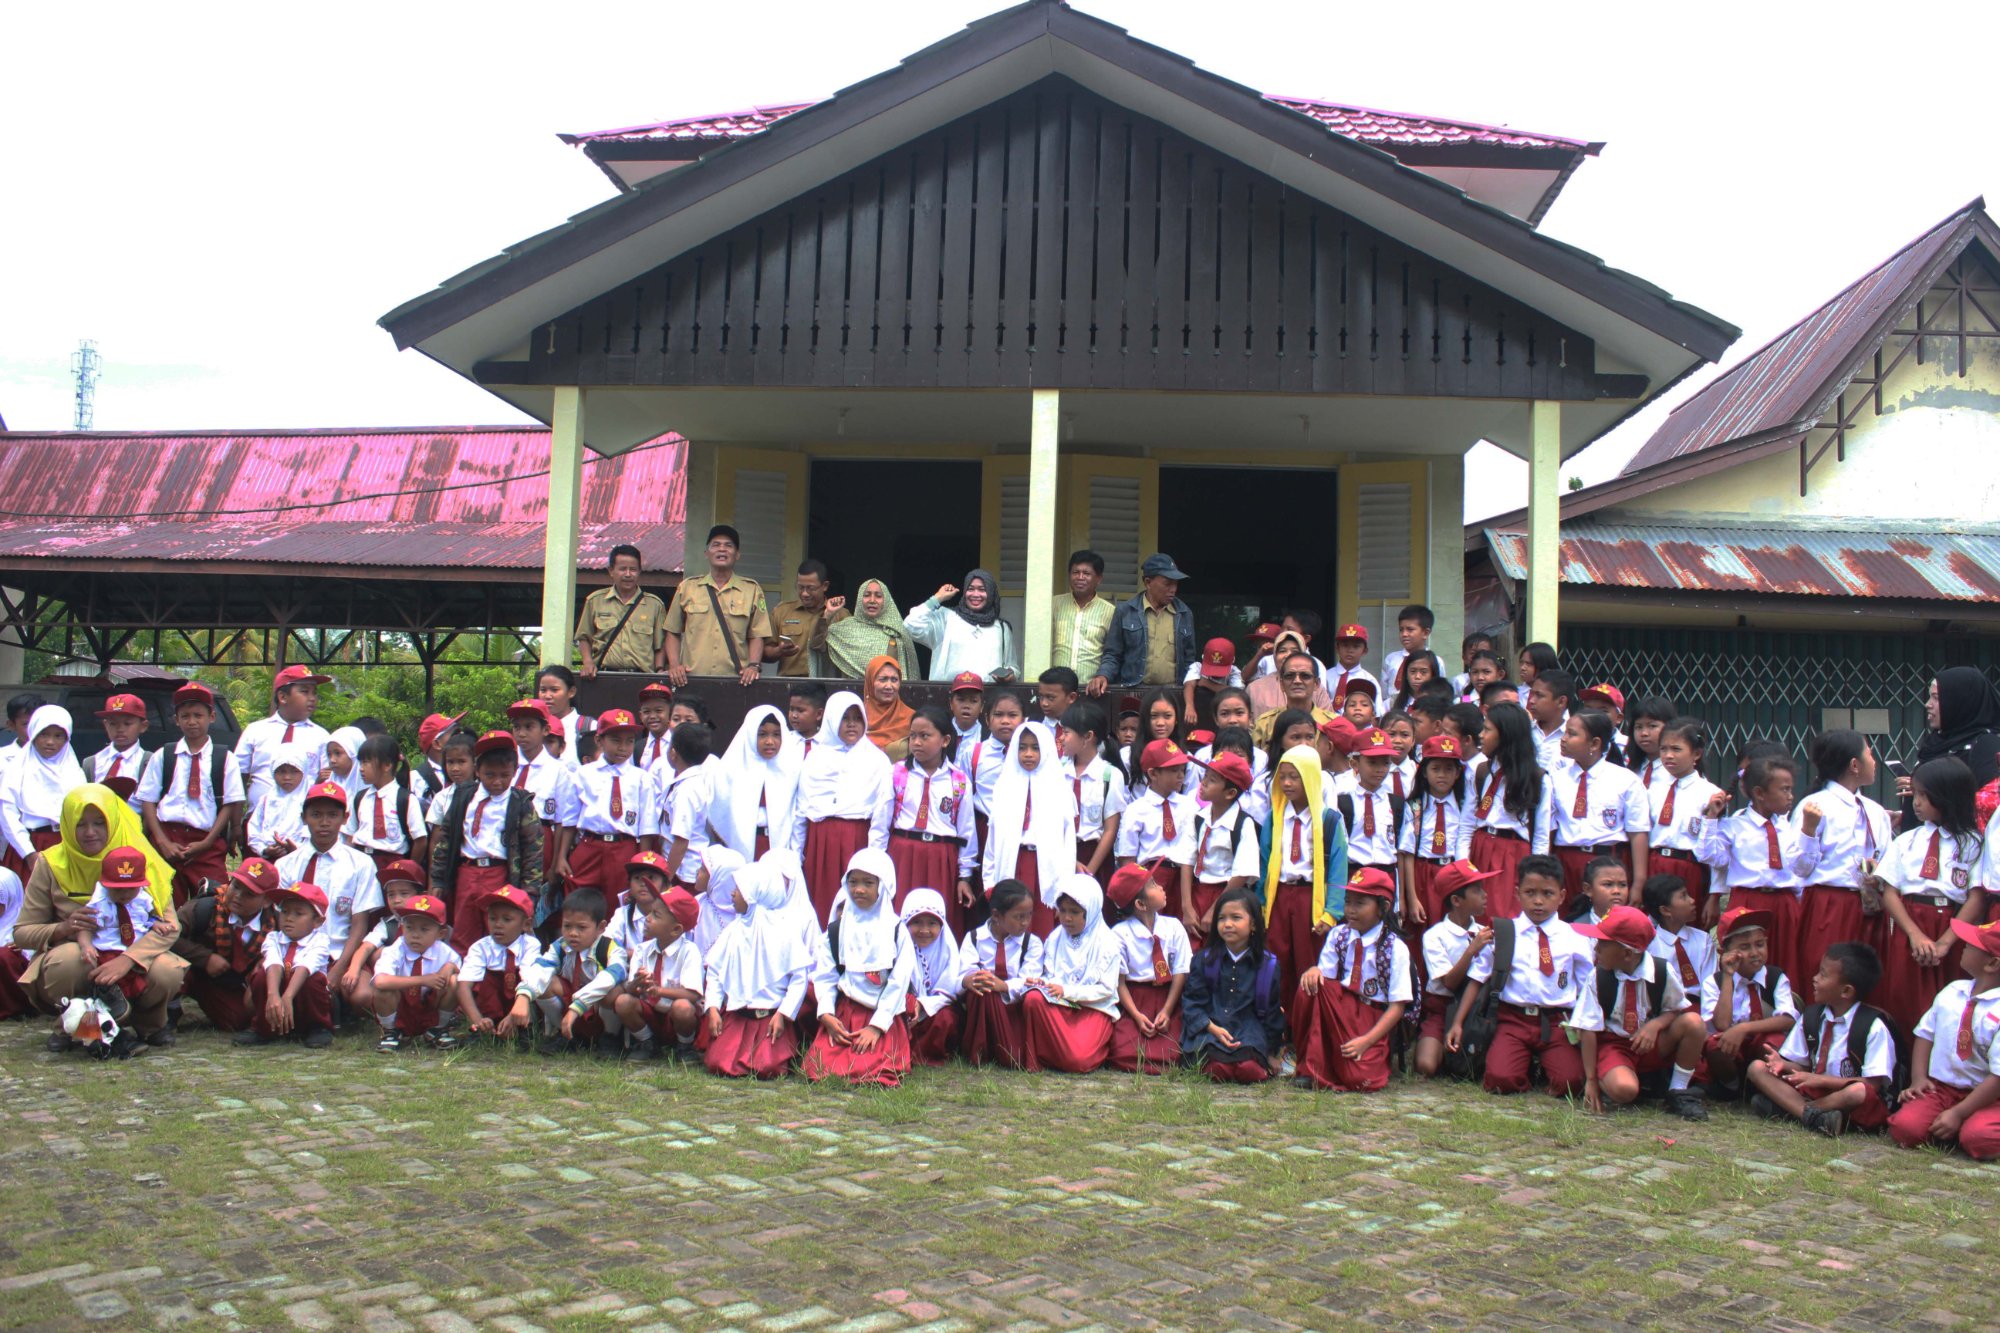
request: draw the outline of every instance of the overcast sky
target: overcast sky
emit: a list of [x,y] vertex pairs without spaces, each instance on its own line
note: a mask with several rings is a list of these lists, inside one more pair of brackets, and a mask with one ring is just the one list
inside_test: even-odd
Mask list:
[[[0,413],[13,429],[66,429],[72,421],[69,358],[80,337],[97,339],[105,364],[95,415],[99,430],[500,423],[520,419],[508,406],[413,352],[398,353],[374,321],[391,307],[612,193],[608,180],[554,134],[828,96],[1000,6],[997,0],[895,0],[521,4],[165,5],[103,0],[93,5],[8,5],[0,16],[0,167],[9,206],[0,257]],[[1963,202],[2000,185],[1990,126],[1991,80],[1950,72],[1956,50],[1992,51],[2000,9],[1963,5],[1946,14],[1858,5],[1769,3],[1348,5],[1317,0],[1092,0],[1077,7],[1259,90],[1461,118],[1609,143],[1574,176],[1542,228],[1743,327],[1734,355],[1748,352]],[[1571,464],[1588,481],[1611,475],[1697,380]],[[1520,502],[1520,468],[1480,468],[1467,495],[1471,518]]]

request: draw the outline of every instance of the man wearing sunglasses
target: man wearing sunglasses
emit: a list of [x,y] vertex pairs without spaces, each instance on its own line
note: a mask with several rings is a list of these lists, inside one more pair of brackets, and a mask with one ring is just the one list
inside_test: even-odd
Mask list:
[[1276,670],[1283,694],[1281,707],[1266,712],[1257,719],[1252,729],[1253,740],[1260,747],[1267,747],[1273,738],[1273,728],[1278,717],[1288,710],[1297,710],[1310,714],[1316,725],[1332,720],[1336,716],[1334,712],[1316,707],[1315,698],[1323,683],[1322,671],[1317,660],[1303,652],[1294,652],[1281,659]]

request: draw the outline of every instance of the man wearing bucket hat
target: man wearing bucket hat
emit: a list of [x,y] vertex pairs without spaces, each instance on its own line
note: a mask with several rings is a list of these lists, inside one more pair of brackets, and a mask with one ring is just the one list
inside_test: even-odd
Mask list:
[[1198,654],[1191,610],[1177,597],[1180,582],[1188,577],[1168,554],[1155,553],[1145,558],[1141,568],[1142,590],[1115,608],[1096,673],[1085,686],[1092,698],[1103,695],[1107,688],[1181,684]]

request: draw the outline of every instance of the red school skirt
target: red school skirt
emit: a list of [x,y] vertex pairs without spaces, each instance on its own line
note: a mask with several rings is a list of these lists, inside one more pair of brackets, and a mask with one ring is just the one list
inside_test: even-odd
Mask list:
[[1012,877],[1029,887],[1032,897],[1032,917],[1030,930],[1033,937],[1045,939],[1056,927],[1058,922],[1055,910],[1044,902],[1040,892],[1039,857],[1035,848],[1024,846],[1018,850]]
[[840,892],[849,863],[854,854],[868,845],[870,825],[867,819],[830,819],[809,822],[806,828],[802,865],[810,899],[822,930],[828,925],[834,901]]
[[928,1016],[920,1012],[908,1020],[911,1061],[913,1065],[941,1066],[947,1063],[961,1026],[961,1009],[955,1004],[947,1004]]
[[1015,1069],[1024,1068],[1026,1061],[1026,1035],[1021,1003],[1009,1003],[1000,994],[976,994],[969,992],[963,996],[964,1017],[959,1051],[967,1063],[976,1067],[989,1063]]
[[1484,882],[1488,892],[1488,915],[1485,922],[1517,916],[1520,910],[1516,891],[1519,863],[1531,854],[1531,843],[1514,833],[1480,829],[1473,832],[1468,850],[1470,860],[1482,871],[1492,872],[1492,877]]
[[[1403,922],[1405,938],[1413,943],[1420,942],[1423,931],[1436,924],[1445,914],[1443,895],[1437,891],[1435,885],[1438,873],[1450,862],[1433,861],[1424,856],[1416,856],[1413,862],[1411,893],[1423,909],[1424,919],[1421,923],[1407,920]],[[1494,881],[1485,881],[1490,889]],[[1414,952],[1421,953],[1420,946]]]
[[1300,974],[1316,964],[1321,943],[1319,935],[1313,931],[1314,906],[1312,885],[1279,883],[1270,906],[1267,928],[1267,945],[1278,961],[1278,996],[1290,997],[1296,987]]
[[965,932],[965,908],[958,902],[959,860],[962,844],[954,837],[914,834],[906,830],[892,830],[888,842],[887,852],[897,872],[897,888],[893,905],[899,913],[908,894],[916,888],[933,888],[943,897],[946,907],[946,926],[952,940],[961,940]]
[[1886,910],[1880,917],[1878,952],[1882,962],[1882,977],[1870,1000],[1889,1014],[1902,1032],[1909,1035],[1920,1022],[1943,986],[1962,975],[1957,964],[1961,945],[1947,924],[1955,915],[1958,907],[1905,897],[1904,905],[1916,928],[1933,940],[1942,936],[1946,944],[1935,965],[1921,966],[1912,955],[1908,936],[1896,927]]
[[[899,1016],[868,1051],[835,1042],[830,1033],[820,1028],[801,1067],[808,1080],[815,1083],[830,1078],[843,1078],[851,1085],[897,1086],[913,1064],[908,1026]],[[850,1032],[858,1033],[871,1022],[875,1012],[842,992],[837,996],[835,1016]]]
[[594,887],[604,895],[607,907],[614,911],[621,905],[627,880],[627,865],[639,852],[638,839],[620,834],[609,837],[595,832],[578,830],[575,845],[569,853],[571,887]]
[[[754,1077],[765,1080],[781,1077],[798,1051],[798,1037],[793,1023],[785,1023],[779,1037],[773,1040],[768,1032],[771,1015],[758,1016],[751,1009],[724,1010],[722,1031],[708,1040],[703,1051],[704,1063],[709,1072],[726,1077]],[[705,1038],[709,1029],[705,1022],[701,1030]]]
[[1799,970],[1809,973],[1815,970],[1830,945],[1845,942],[1863,942],[1879,948],[1881,934],[1877,923],[1890,921],[1885,912],[1873,918],[1864,913],[1861,893],[1856,889],[1827,885],[1807,886],[1799,904],[1794,939],[1794,947]]
[[1050,1069],[1072,1073],[1089,1073],[1102,1066],[1110,1054],[1113,1025],[1111,1017],[1098,1009],[1052,1003],[1040,990],[1028,990],[1019,1006],[1025,1028],[1024,1067],[1032,1073]]
[[[48,827],[30,830],[30,845],[36,853],[42,852],[61,842],[59,828]],[[15,871],[25,881],[28,877],[26,862],[8,843],[0,857],[0,866]]]
[[1809,980],[1819,961],[1816,956],[1806,963],[1801,957],[1799,898],[1789,889],[1736,888],[1728,890],[1729,906],[1733,909],[1747,908],[1769,911],[1774,919],[1768,934],[1767,966],[1784,972],[1796,995],[1810,995]]
[[[1696,922],[1700,920],[1700,911],[1705,908],[1710,891],[1710,872],[1706,865],[1673,849],[1650,849],[1648,859],[1649,875],[1673,875],[1685,884],[1697,908]],[[1631,900],[1636,906],[1643,884],[1633,886]]]
[[[0,1020],[34,1012],[34,1005],[19,981],[30,961],[20,949],[11,946],[0,946]],[[191,968],[187,975],[190,982],[198,973]]]
[[508,865],[501,858],[482,858],[492,863],[483,865],[474,860],[461,859],[455,877],[451,908],[451,947],[463,957],[473,944],[488,933],[485,917],[485,904],[508,885]]
[[1617,858],[1630,871],[1630,849],[1627,843],[1618,842],[1593,845],[1589,847],[1551,847],[1563,869],[1563,895],[1559,915],[1583,893],[1584,871],[1587,865],[1600,856],[1609,855]]
[[[1076,860],[1078,865],[1088,865],[1102,842],[1102,838],[1086,839],[1078,838]],[[1116,856],[1108,852],[1094,876],[1098,881],[1101,888],[1108,890],[1110,876],[1116,868]]]
[[1389,1079],[1389,1034],[1370,1045],[1357,1061],[1347,1058],[1340,1049],[1345,1043],[1365,1035],[1383,1016],[1384,1007],[1364,999],[1345,985],[1327,979],[1313,996],[1307,996],[1302,987],[1295,990],[1287,1015],[1294,1015],[1292,1026],[1298,1073],[1311,1078],[1316,1088],[1366,1092],[1384,1089]]
[[[1137,1024],[1130,1016],[1122,1015],[1114,1022],[1108,1061],[1109,1067],[1120,1072],[1158,1074],[1179,1062],[1183,1021],[1177,1006],[1165,1030],[1156,1037],[1142,1037]],[[1164,1007],[1171,987],[1170,983],[1153,981],[1127,981],[1126,986],[1136,1009],[1148,1018],[1156,1017]]]

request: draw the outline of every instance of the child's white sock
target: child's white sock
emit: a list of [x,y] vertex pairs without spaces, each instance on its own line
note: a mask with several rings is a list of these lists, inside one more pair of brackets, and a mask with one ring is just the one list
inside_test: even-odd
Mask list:
[[1675,1091],[1685,1090],[1689,1087],[1694,1076],[1694,1070],[1676,1065],[1673,1070],[1670,1083],[1670,1090]]

